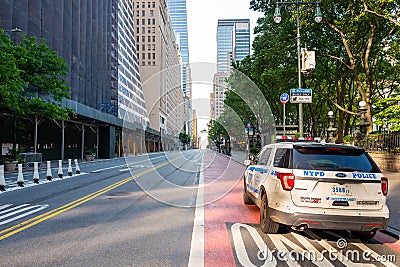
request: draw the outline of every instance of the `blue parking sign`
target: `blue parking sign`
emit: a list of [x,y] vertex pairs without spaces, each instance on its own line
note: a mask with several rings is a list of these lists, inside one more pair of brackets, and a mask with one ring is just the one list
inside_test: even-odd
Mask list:
[[280,101],[282,104],[286,104],[289,100],[289,95],[287,93],[283,93],[280,97]]

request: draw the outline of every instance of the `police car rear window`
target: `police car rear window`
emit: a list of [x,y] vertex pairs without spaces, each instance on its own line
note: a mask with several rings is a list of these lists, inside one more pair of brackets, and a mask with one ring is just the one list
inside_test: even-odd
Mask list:
[[293,169],[320,170],[345,171],[368,172],[380,172],[379,168],[367,153],[363,149],[351,147],[347,148],[343,147],[297,147],[295,146],[293,150]]

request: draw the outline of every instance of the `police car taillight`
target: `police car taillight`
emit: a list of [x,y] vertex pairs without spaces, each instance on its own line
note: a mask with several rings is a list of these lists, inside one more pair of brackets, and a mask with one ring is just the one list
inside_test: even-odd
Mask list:
[[386,196],[388,192],[388,179],[386,177],[382,177],[381,180],[381,189],[384,196]]
[[295,179],[295,177],[293,173],[277,173],[277,178],[280,179],[281,183],[283,189],[287,191],[291,191],[294,187]]

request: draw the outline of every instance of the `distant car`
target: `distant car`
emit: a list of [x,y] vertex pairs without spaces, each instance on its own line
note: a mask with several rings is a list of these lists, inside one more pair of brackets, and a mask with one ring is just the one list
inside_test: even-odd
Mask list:
[[276,233],[281,225],[286,225],[298,230],[304,230],[308,228],[323,229],[350,230],[357,236],[363,239],[371,239],[377,231],[386,229],[389,218],[389,212],[386,202],[386,196],[388,192],[388,179],[384,177],[376,164],[363,148],[345,145],[313,143],[284,142],[264,146],[258,156],[256,164],[247,166],[244,177],[244,191],[243,195],[245,204],[256,204],[260,209],[260,228],[265,233]]

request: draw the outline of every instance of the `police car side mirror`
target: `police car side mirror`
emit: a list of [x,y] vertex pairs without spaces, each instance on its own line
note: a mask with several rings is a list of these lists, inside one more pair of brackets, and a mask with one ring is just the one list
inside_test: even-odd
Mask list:
[[246,166],[250,165],[251,163],[251,161],[247,159],[246,161],[245,159],[243,164]]

